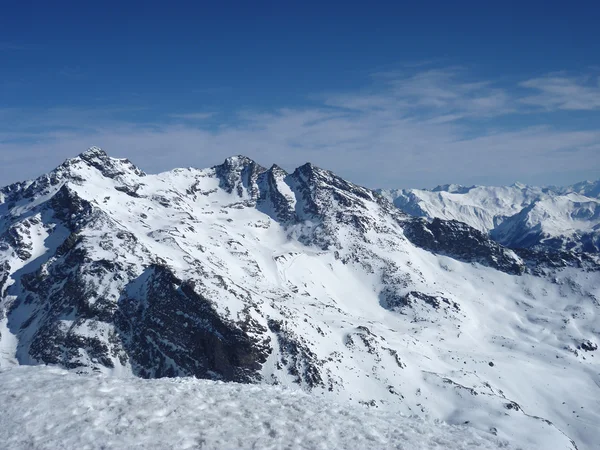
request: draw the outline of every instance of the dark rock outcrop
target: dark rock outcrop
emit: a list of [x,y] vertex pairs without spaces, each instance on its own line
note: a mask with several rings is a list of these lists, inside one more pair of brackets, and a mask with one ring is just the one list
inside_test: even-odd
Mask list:
[[259,371],[271,351],[268,338],[262,337],[266,329],[248,317],[243,325],[226,320],[215,311],[211,301],[196,291],[194,283],[180,280],[166,267],[155,265],[150,267],[139,277],[130,283],[142,285],[135,296],[126,295],[119,300],[118,329],[135,372],[140,376],[147,378],[178,376],[191,376],[240,382],[257,382],[260,378]]
[[516,258],[513,252],[496,243],[483,233],[461,222],[454,220],[443,220],[436,218],[429,222],[424,219],[415,218],[403,223],[406,237],[415,245],[431,252],[448,256],[462,261],[479,263],[510,274],[522,274],[525,270],[524,264]]

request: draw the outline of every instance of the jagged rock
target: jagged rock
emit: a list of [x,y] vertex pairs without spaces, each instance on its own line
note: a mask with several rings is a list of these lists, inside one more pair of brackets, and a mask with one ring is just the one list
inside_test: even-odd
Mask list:
[[525,266],[513,252],[504,248],[479,231],[461,222],[454,220],[442,220],[435,217],[431,222],[421,219],[415,219],[405,222],[405,234],[410,241],[420,247],[433,252],[446,255],[464,261],[477,262],[511,274],[522,274],[525,270]]
[[62,222],[73,232],[80,227],[84,221],[88,219],[92,214],[93,208],[90,202],[81,198],[77,193],[68,186],[68,184],[64,184],[51,199],[48,205],[52,210],[56,219]]
[[600,271],[600,260],[597,255],[591,255],[586,253],[574,252],[570,251],[515,248],[514,251],[524,262],[531,273],[538,275],[542,275],[549,270],[554,270],[569,267],[581,269],[588,271]]
[[580,344],[581,349],[587,351],[595,351],[598,349],[598,345],[595,343],[589,340],[586,340]]
[[415,291],[412,291],[402,296],[390,297],[386,298],[386,302],[383,307],[390,309],[409,307],[416,302],[422,302],[428,305],[434,309],[437,309],[450,307],[459,312],[460,308],[459,305],[455,302],[448,299],[442,296],[434,296]]
[[258,203],[257,208],[277,221],[283,223],[291,223],[299,221],[295,211],[295,199],[294,194],[289,187],[285,183],[285,179],[288,175],[284,170],[274,164],[270,169],[260,174],[257,181],[260,193],[260,197]]
[[302,338],[296,335],[288,329],[284,322],[279,320],[269,319],[268,324],[269,329],[274,333],[278,341],[278,345],[280,349],[280,364],[287,369],[288,373],[294,377],[296,383],[304,386],[308,389],[312,389],[318,386],[325,386],[319,369],[320,363],[314,352],[307,346],[301,342]]
[[[137,292],[140,298],[126,296],[119,301],[118,332],[122,338],[136,374],[146,378],[181,376],[195,376],[201,378],[217,378],[225,381],[254,382],[261,380],[259,370],[271,351],[267,340],[250,336],[237,324],[220,317],[209,300],[195,290],[193,282],[179,281],[167,267],[154,265],[145,270],[140,277],[131,281],[133,285],[143,283],[142,289]],[[267,330],[254,324],[254,329],[263,332]]]
[[220,183],[220,187],[229,193],[236,192],[239,197],[246,195],[252,200],[256,200],[258,193],[257,180],[260,174],[264,172],[266,169],[247,157],[238,155],[226,159],[224,163],[214,168]]
[[131,163],[128,159],[115,159],[110,157],[101,149],[97,147],[91,147],[90,149],[80,155],[76,158],[67,161],[62,167],[69,167],[79,162],[80,160],[100,171],[103,176],[108,178],[117,179],[125,174],[132,173],[139,177],[147,176],[144,172]]

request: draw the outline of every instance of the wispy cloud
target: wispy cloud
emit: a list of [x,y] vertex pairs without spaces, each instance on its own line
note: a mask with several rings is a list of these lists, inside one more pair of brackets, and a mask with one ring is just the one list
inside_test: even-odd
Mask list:
[[394,110],[399,114],[427,114],[450,117],[456,120],[469,117],[476,118],[495,116],[514,111],[513,100],[505,90],[488,81],[474,80],[469,79],[464,68],[431,69],[412,73],[406,70],[380,72],[373,74],[374,83],[367,92],[348,94],[333,95],[326,99],[326,104],[352,109]]
[[537,91],[535,95],[529,95],[520,99],[521,103],[540,107],[550,110],[560,109],[565,110],[600,110],[600,76],[584,76],[576,77],[559,74],[555,74],[544,77],[536,78],[525,81],[520,84],[522,87]]
[[[143,122],[134,122],[125,114],[65,108],[41,111],[0,111],[0,150],[4,163],[0,168],[0,184],[36,175],[93,145],[104,147],[111,155],[128,157],[147,171],[154,172],[181,166],[207,167],[232,154],[245,154],[266,165],[276,162],[289,170],[307,161],[333,170],[354,181],[372,187],[420,187],[449,182],[491,184],[519,181],[557,184],[591,176],[600,177],[600,126],[590,120],[586,126],[568,127],[553,119],[553,111],[580,109],[587,114],[597,114],[590,107],[590,95],[573,104],[574,95],[564,95],[564,101],[558,101],[556,90],[545,88],[554,75],[509,86],[494,80],[477,79],[464,68],[429,69],[420,67],[376,73],[361,91],[320,94],[313,107],[293,107],[264,111],[237,111],[234,120],[219,123],[214,112],[168,113]],[[531,101],[531,88],[546,98],[545,103]],[[590,77],[582,85],[581,78],[575,85],[596,92]]]
[[169,118],[170,117],[177,119],[189,120],[192,121],[205,120],[215,116],[216,112],[197,112],[195,113],[175,113],[169,114]]

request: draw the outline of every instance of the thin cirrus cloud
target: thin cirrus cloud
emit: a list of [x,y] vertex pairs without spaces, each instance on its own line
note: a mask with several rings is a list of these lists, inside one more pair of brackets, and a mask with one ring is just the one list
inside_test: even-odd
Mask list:
[[375,73],[362,90],[321,94],[311,97],[311,106],[238,111],[232,120],[220,123],[217,112],[169,112],[155,116],[150,123],[127,120],[126,107],[121,115],[99,111],[62,108],[35,112],[5,113],[0,130],[0,150],[5,162],[0,168],[0,185],[32,177],[49,170],[63,159],[74,155],[93,145],[102,146],[112,155],[127,157],[149,172],[158,172],[177,167],[204,167],[216,164],[232,154],[244,154],[267,166],[274,163],[290,170],[308,161],[329,169],[355,182],[371,187],[426,187],[449,182],[467,184],[507,184],[517,181],[535,184],[563,184],[600,176],[600,128],[588,119],[586,127],[565,127],[554,115],[568,109],[593,115],[598,87],[587,79],[553,75],[527,80],[511,85],[475,78],[464,68],[424,70],[420,65],[408,74],[402,71]]
[[572,77],[558,74],[544,77],[531,79],[523,82],[520,85],[531,90],[537,91],[537,94],[527,96],[521,99],[521,102],[526,104],[540,107],[551,110],[557,109],[568,110],[600,110],[600,76]]
[[180,114],[175,113],[169,114],[169,117],[176,119],[190,120],[192,121],[201,120],[205,120],[215,116],[217,114],[214,112],[198,112],[194,113],[178,113]]
[[333,95],[325,101],[329,105],[358,110],[375,109],[393,111],[397,113],[424,114],[433,120],[443,115],[446,121],[451,118],[455,120],[471,117],[492,117],[513,112],[515,108],[510,97],[506,92],[489,81],[471,80],[466,77],[465,69],[457,68],[427,70],[407,75],[399,71],[374,73],[372,77],[375,82],[368,93]]

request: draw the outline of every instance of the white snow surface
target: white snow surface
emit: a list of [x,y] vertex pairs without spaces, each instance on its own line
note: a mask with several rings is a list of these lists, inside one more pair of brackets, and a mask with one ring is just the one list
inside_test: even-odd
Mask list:
[[182,378],[150,380],[74,374],[60,369],[44,367],[16,367],[0,371],[0,447],[13,450],[26,449],[206,449],[395,449],[404,450],[515,449],[510,442],[465,426],[452,426],[442,422],[410,417],[350,403],[336,402],[295,389],[261,385],[249,385]]
[[542,188],[516,184],[511,186],[494,187],[490,186],[476,186],[468,187],[457,185],[449,185],[439,186],[432,190],[416,189],[383,190],[379,192],[397,206],[410,214],[431,218],[435,217],[458,220],[484,232],[490,231],[505,218],[516,214],[539,198],[547,196]]

